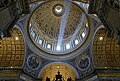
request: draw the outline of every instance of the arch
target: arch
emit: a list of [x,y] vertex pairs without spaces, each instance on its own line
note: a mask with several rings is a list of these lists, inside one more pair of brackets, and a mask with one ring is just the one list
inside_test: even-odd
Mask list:
[[14,28],[18,29],[20,32],[22,36],[24,44],[24,54],[22,68],[24,66],[26,54],[27,53],[27,49],[25,48],[27,48],[27,44],[26,44],[24,32],[23,28],[16,24],[15,26],[14,24]]
[[[54,77],[57,73],[59,68],[60,73],[64,76],[65,81],[67,81],[67,78],[72,77],[73,80],[77,79],[78,77],[79,79],[79,75],[74,67],[69,64],[61,62],[52,62],[54,63],[50,63],[43,67],[40,72],[38,76],[39,77],[42,79],[43,79],[43,81],[47,78],[46,77],[47,77],[54,79]],[[51,75],[49,75],[48,71],[49,72],[50,72]],[[50,76],[45,75],[47,76],[44,75],[47,74]],[[66,72],[67,75],[65,75]],[[53,71],[54,71],[54,72],[53,73]],[[71,75],[71,76],[70,77],[70,75]]]
[[1,41],[0,39],[0,67],[3,68],[7,67],[8,68],[21,68],[23,64],[25,50],[23,37],[19,29],[18,28],[14,28],[10,31],[12,32],[12,37],[3,37]]
[[90,49],[91,49],[91,53],[93,65],[95,68],[93,57],[93,47],[94,39],[96,34],[99,29],[105,28],[104,25],[101,25],[96,28],[92,37],[92,43]]
[[99,28],[96,32],[94,37],[92,49],[93,55],[93,60],[95,68],[115,68],[120,67],[120,60],[119,62],[120,58],[120,47],[117,43],[117,42],[114,37],[108,37],[107,34],[107,29],[100,27],[102,28]]

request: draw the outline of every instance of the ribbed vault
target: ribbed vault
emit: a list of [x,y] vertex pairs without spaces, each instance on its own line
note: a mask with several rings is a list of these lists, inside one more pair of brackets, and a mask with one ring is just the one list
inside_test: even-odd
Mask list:
[[6,68],[12,67],[10,68],[18,67],[22,67],[24,56],[24,43],[22,35],[18,29],[17,28],[13,28],[12,31],[12,35],[14,36],[10,37],[3,37],[1,41],[0,39],[0,67],[8,67]]
[[74,50],[79,46],[83,46],[82,45],[85,41],[87,38],[89,32],[88,19],[85,11],[79,6],[75,3],[71,1],[63,0],[53,0],[45,2],[38,7],[31,13],[30,18],[28,22],[28,28],[29,32],[28,32],[31,39],[34,44],[39,48],[45,51],[46,52],[54,54],[58,54],[59,53],[64,54],[70,52]]
[[115,68],[120,67],[120,47],[117,43],[117,42],[114,37],[107,37],[107,30],[103,28],[103,29],[98,30],[94,38],[93,47],[93,57],[94,63],[96,68]]

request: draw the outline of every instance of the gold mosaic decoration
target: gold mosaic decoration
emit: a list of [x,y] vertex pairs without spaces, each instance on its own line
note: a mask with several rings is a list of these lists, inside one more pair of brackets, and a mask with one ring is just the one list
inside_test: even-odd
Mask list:
[[22,35],[18,29],[14,28],[12,30],[12,35],[14,36],[10,37],[3,37],[1,41],[0,39],[0,67],[22,67],[24,56],[24,43]]
[[[63,39],[65,40],[66,38],[66,40],[70,38],[73,34],[78,25],[83,12],[78,6],[72,3],[68,2],[64,2],[64,0],[60,0],[56,1],[57,0],[52,0],[50,1],[49,1],[43,4],[37,9],[35,11],[31,18],[30,22],[35,29],[40,31],[37,31],[37,34],[38,32],[41,36],[42,38],[42,36],[48,40],[54,40],[52,39],[57,40],[58,38],[58,37],[61,25],[63,24],[66,25],[65,28]],[[56,7],[60,5],[61,6],[62,4],[63,8],[64,9],[62,9],[64,13],[63,15],[59,17],[60,16],[57,16],[53,13],[55,13],[55,10],[53,10],[54,6]],[[84,28],[84,25],[80,30],[80,32],[83,32]],[[69,8],[65,7],[66,5],[70,6]],[[64,18],[64,22],[62,21]],[[64,11],[65,8],[65,13]],[[56,13],[57,15],[57,12]]]
[[41,77],[42,81],[46,81],[46,77],[50,78],[51,81],[55,79],[55,75],[58,74],[58,69],[60,73],[61,74],[65,81],[67,81],[67,79],[71,77],[73,81],[75,81],[76,75],[73,69],[70,67],[64,64],[58,64],[60,63],[56,64],[52,64],[47,67],[44,69],[43,69],[42,73],[40,77]]
[[65,0],[51,0],[43,3],[33,11],[30,15],[28,22],[28,31],[30,38],[35,45],[39,48],[46,52],[54,54],[58,54],[59,53],[64,54],[72,51],[76,49],[84,43],[88,36],[89,31],[88,18],[85,11],[77,4],[71,1]]
[[9,72],[5,71],[7,72],[0,72],[0,77],[17,77],[21,75],[19,74],[23,74],[22,73],[18,71],[16,72]]
[[120,47],[117,43],[117,42],[114,37],[107,37],[107,30],[105,29],[102,29],[98,30],[98,31],[95,36],[93,46],[93,55],[94,63],[96,68],[113,68],[120,67]]

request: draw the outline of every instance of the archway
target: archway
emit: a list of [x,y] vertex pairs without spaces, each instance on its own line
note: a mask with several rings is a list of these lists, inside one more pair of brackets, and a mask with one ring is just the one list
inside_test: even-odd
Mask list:
[[51,81],[55,81],[56,79],[56,74],[57,76],[59,71],[61,76],[62,74],[62,81],[67,81],[69,77],[70,78],[71,76],[72,81],[76,81],[74,80],[78,77],[74,69],[72,69],[74,68],[70,66],[70,65],[62,63],[54,63],[52,64],[47,64],[49,65],[45,66],[45,68],[43,68],[42,72],[41,70],[40,79],[41,77],[42,81],[46,81],[47,76],[49,78],[50,78]]
[[102,28],[98,30],[94,38],[93,43],[93,57],[95,68],[116,68],[120,67],[120,47],[117,43],[117,42],[114,37],[108,37],[107,34],[107,29],[103,28]]

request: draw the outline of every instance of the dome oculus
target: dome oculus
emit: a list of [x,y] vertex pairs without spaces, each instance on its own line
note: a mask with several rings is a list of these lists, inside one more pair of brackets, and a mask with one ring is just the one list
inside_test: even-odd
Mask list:
[[63,5],[61,4],[55,4],[52,9],[52,11],[54,15],[60,17],[58,16],[62,16],[65,12],[65,9]]

